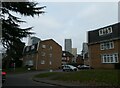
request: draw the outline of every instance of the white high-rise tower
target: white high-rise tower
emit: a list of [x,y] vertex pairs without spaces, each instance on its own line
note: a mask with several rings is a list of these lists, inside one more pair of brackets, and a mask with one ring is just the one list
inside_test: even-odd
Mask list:
[[72,53],[72,40],[70,39],[65,39],[65,51],[69,51],[67,52]]

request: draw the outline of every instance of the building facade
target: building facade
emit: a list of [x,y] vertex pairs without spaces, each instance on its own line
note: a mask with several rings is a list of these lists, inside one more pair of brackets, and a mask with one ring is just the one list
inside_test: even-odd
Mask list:
[[73,57],[72,62],[75,62],[76,64],[77,52],[77,48],[72,48],[72,54],[74,55],[74,59]]
[[63,51],[62,54],[62,65],[68,64],[72,63],[72,59],[75,58],[73,57],[75,56],[70,53],[66,51]]
[[83,65],[84,64],[84,60],[82,56],[81,55],[77,55],[76,61],[77,65]]
[[75,56],[77,56],[77,48],[72,48],[72,54]]
[[84,64],[86,65],[90,65],[90,61],[88,57],[89,57],[88,52],[88,43],[83,43],[81,56],[82,56],[83,61],[84,59]]
[[58,69],[60,66],[61,68],[62,59],[61,61],[62,57],[62,47],[56,42],[52,39],[47,40],[41,41],[36,44],[29,46],[26,47],[24,51],[25,55],[23,61],[24,59],[24,66],[28,65],[32,65],[33,68],[37,70],[48,70],[53,69],[51,70]]
[[118,68],[118,66],[120,63],[120,23],[115,23],[117,24],[110,25],[96,30],[90,31],[88,31],[88,45],[89,53],[90,65],[94,68],[108,68],[106,69],[110,68],[111,69]]
[[70,39],[65,39],[65,51],[66,51],[70,53],[72,53],[72,40]]

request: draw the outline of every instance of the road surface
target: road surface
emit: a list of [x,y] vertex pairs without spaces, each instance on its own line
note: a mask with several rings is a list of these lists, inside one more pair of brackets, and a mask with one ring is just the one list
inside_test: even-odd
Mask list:
[[6,81],[3,85],[3,87],[8,88],[6,87],[13,86],[17,86],[15,87],[20,86],[23,87],[21,86],[25,87],[30,86],[28,87],[33,86],[55,86],[53,85],[47,84],[33,81],[32,78],[35,74],[37,74],[42,73],[40,71],[37,71],[33,72],[26,73],[18,74],[8,74],[6,80]]

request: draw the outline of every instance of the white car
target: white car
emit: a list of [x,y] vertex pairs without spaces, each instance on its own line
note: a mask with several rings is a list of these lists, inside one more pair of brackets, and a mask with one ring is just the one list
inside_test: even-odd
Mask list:
[[78,69],[94,69],[88,65],[78,65],[78,67],[77,65]]
[[64,65],[63,70],[64,71],[77,71],[78,70],[77,67],[75,67],[71,65]]

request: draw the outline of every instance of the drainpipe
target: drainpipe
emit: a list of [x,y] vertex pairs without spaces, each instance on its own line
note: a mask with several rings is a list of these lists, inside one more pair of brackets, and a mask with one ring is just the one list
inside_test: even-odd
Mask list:
[[85,65],[84,58],[85,60],[85,54],[83,52],[83,61]]
[[38,68],[38,54],[37,52],[36,64],[36,71]]
[[38,53],[39,47],[40,42],[39,40],[37,48],[37,52],[36,63],[36,70],[38,70],[38,57],[39,51]]

